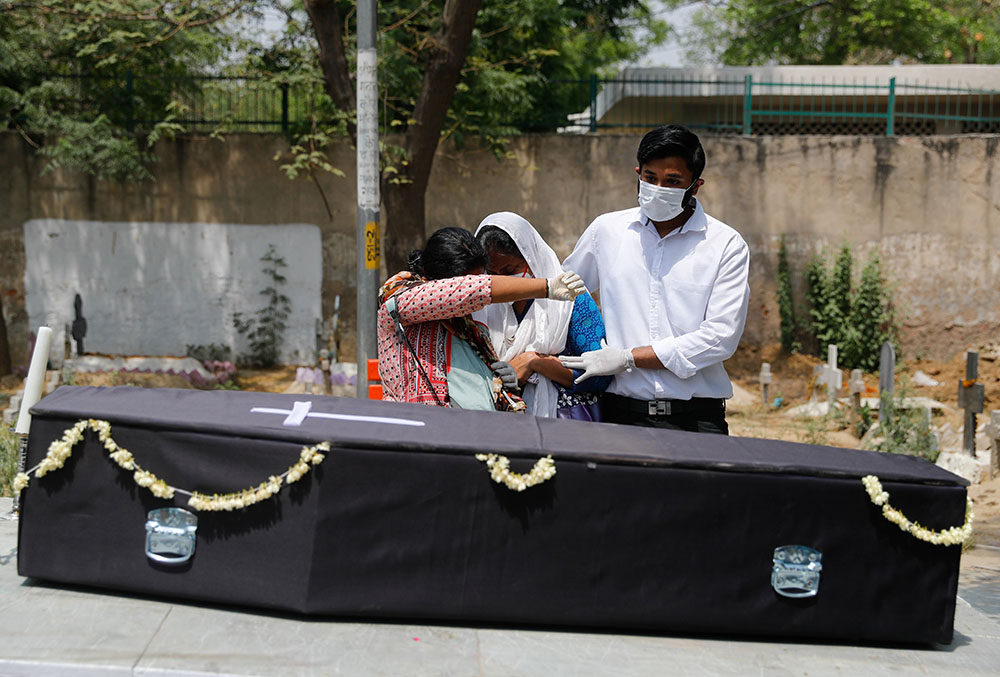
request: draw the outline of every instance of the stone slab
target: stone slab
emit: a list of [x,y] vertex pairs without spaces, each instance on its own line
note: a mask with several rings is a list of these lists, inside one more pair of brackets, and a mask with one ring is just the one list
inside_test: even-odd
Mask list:
[[205,380],[215,382],[215,377],[197,360],[190,357],[130,356],[113,356],[85,355],[65,361],[65,367],[75,372],[82,373],[89,373],[131,371],[157,373],[191,374],[196,373]]
[[[924,408],[933,411],[945,411],[951,408],[947,405],[929,397],[905,397],[896,402],[896,406],[905,409],[915,409]],[[880,408],[880,398],[861,398],[861,404],[868,406],[869,409],[876,410]]]
[[964,478],[974,485],[992,479],[992,452],[989,448],[977,450],[975,458],[963,450],[943,451],[937,458],[936,465]]

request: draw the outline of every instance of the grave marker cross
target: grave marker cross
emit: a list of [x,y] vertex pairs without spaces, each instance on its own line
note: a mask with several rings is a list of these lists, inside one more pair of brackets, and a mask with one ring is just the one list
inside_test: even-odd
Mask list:
[[763,404],[767,405],[770,401],[769,392],[770,385],[772,382],[772,375],[770,367],[770,364],[766,362],[762,364],[761,370],[759,375],[762,393]]
[[892,399],[894,391],[895,352],[892,344],[888,341],[883,343],[880,356],[879,385],[880,406],[879,407],[879,422],[884,425],[887,414],[887,408],[880,405],[882,400],[887,398]]
[[826,385],[828,402],[832,405],[842,384],[843,373],[842,370],[837,368],[838,352],[838,348],[834,343],[828,346],[828,363],[823,367],[821,381]]
[[850,373],[848,384],[848,388],[851,398],[850,421],[855,424],[859,423],[861,419],[861,398],[865,388],[863,377],[863,373],[861,369],[853,369]]
[[81,357],[85,352],[83,340],[87,332],[87,322],[82,313],[82,299],[80,294],[76,294],[74,300],[74,319],[71,326],[71,335],[76,344],[76,354]]
[[958,387],[958,404],[964,411],[963,450],[975,457],[976,415],[984,411],[984,402],[985,388],[984,384],[976,383],[978,372],[978,353],[973,351],[967,351],[966,376],[964,380],[959,380]]

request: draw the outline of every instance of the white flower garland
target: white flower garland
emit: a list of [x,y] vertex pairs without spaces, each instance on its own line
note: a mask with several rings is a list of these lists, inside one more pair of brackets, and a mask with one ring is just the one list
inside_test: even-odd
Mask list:
[[519,492],[548,480],[556,474],[556,469],[551,454],[539,459],[528,474],[520,474],[511,472],[509,468],[510,461],[508,457],[496,454],[476,454],[476,459],[486,463],[492,478],[495,482],[503,484],[512,490]]
[[924,527],[918,523],[910,521],[904,514],[889,504],[889,493],[884,491],[878,476],[869,475],[862,478],[862,482],[873,504],[881,507],[883,516],[889,521],[895,524],[903,531],[920,540],[937,545],[959,545],[963,543],[971,536],[974,513],[972,500],[967,495],[965,522],[961,527],[951,527],[940,532]]
[[99,439],[115,463],[124,470],[133,472],[133,478],[137,485],[146,488],[155,496],[165,499],[173,499],[175,492],[190,496],[187,504],[193,509],[204,511],[234,510],[244,508],[269,498],[278,492],[283,485],[296,482],[309,472],[311,466],[321,463],[330,449],[328,441],[302,449],[299,460],[281,475],[269,477],[267,481],[256,486],[236,492],[210,495],[188,491],[171,486],[150,472],[141,468],[129,451],[118,446],[111,436],[111,425],[107,421],[90,419],[80,421],[65,431],[61,439],[52,442],[44,459],[34,467],[15,476],[12,487],[16,495],[29,485],[31,472],[37,478],[61,468],[72,453],[72,449],[83,437],[84,432],[89,428],[98,434]]

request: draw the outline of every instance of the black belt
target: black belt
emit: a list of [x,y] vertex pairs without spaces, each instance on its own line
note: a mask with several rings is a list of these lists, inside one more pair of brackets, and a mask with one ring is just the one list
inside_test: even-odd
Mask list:
[[705,398],[695,397],[688,400],[670,399],[641,400],[609,393],[605,393],[604,397],[605,405],[612,407],[620,407],[631,413],[652,416],[667,416],[707,410],[725,410],[725,400],[718,398]]

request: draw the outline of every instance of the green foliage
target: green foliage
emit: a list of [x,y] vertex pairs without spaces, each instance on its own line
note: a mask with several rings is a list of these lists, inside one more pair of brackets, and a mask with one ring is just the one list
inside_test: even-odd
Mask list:
[[61,381],[62,385],[70,386],[75,385],[75,373],[72,368],[72,367],[68,365],[64,365],[61,371]]
[[[566,80],[583,80],[594,74],[604,77],[616,73],[620,63],[635,59],[647,48],[663,42],[667,34],[667,25],[654,17],[645,2],[630,0],[599,2],[588,0],[506,0],[502,2],[484,2],[478,16],[468,57],[446,124],[446,133],[459,141],[473,133],[497,152],[502,151],[504,138],[520,131],[539,129],[528,123],[512,128],[506,125],[509,120],[543,120],[565,125],[569,114],[583,111],[589,104],[589,88],[561,83]],[[645,40],[639,41],[636,30],[640,26],[645,32]]]
[[925,409],[906,409],[901,406],[902,394],[894,398],[884,392],[880,402],[880,440],[873,446],[873,450],[891,453],[901,453],[913,455],[935,462],[939,454]]
[[827,427],[828,420],[827,416],[822,418],[808,419],[805,424],[805,432],[799,436],[803,443],[814,445],[824,446],[829,443]]
[[840,327],[838,315],[838,307],[831,294],[831,288],[830,275],[827,270],[822,257],[816,253],[808,261],[806,271],[806,294],[810,307],[809,314],[811,321],[807,326],[808,331],[816,340],[815,354],[823,357],[826,353],[826,346],[831,343],[836,343]]
[[826,356],[826,345],[838,344],[840,361],[844,367],[875,371],[879,365],[881,345],[888,340],[898,349],[898,321],[888,285],[884,279],[878,254],[873,251],[862,272],[860,284],[854,290],[851,285],[853,261],[849,245],[844,245],[839,252],[832,272],[827,270],[820,255],[813,255],[806,268],[807,298],[810,304],[811,321],[806,330],[816,339],[815,354],[821,357]]
[[[120,181],[149,179],[148,163],[156,158],[148,151],[157,139],[171,136],[181,129],[177,122],[176,93],[192,87],[190,76],[203,72],[221,59],[229,42],[219,24],[242,3],[189,0],[166,4],[153,0],[111,0],[69,3],[58,0],[37,0],[33,2],[0,2],[0,123],[20,133],[23,139],[47,158],[46,170],[62,168]],[[143,79],[141,87],[136,85],[129,73]],[[152,126],[144,120],[165,120]]]
[[[593,73],[606,75],[621,62],[634,59],[650,46],[664,42],[668,26],[654,16],[642,0],[598,2],[591,0],[503,0],[483,3],[476,19],[465,63],[442,130],[442,137],[460,144],[475,137],[498,157],[505,156],[507,138],[524,130],[509,121],[551,119],[565,125],[567,114],[581,112],[590,102],[587,88],[562,88],[557,81],[586,78]],[[417,105],[425,95],[425,75],[432,48],[441,38],[443,3],[430,3],[419,0],[400,0],[378,3],[379,47],[379,88],[381,137],[401,138],[417,124]],[[320,84],[324,82],[310,20],[300,0],[279,3],[286,13],[286,30],[274,46],[252,48],[248,67],[280,82],[292,77]],[[338,111],[326,93],[316,98],[314,125],[296,131],[291,162],[282,154],[282,169],[290,176],[308,176],[307,168],[320,169],[311,159],[352,126],[354,111]],[[392,141],[382,141],[382,178],[391,183],[407,183],[408,158],[404,148]],[[350,71],[355,71],[354,30],[345,31],[345,53]],[[355,3],[339,2],[341,17],[351,17]],[[639,27],[645,32],[645,40],[637,38]]]
[[12,496],[12,483],[17,470],[17,459],[19,443],[19,437],[4,424],[0,429],[0,496]]
[[249,340],[250,350],[249,354],[241,356],[240,361],[253,366],[270,367],[277,364],[280,349],[291,310],[291,300],[279,290],[287,281],[280,271],[287,266],[285,260],[277,254],[274,245],[269,245],[267,252],[261,259],[266,265],[261,269],[270,281],[269,286],[259,292],[266,300],[266,304],[256,312],[256,317],[245,318],[241,312],[234,313],[234,326],[238,332]]
[[778,288],[778,303],[780,319],[781,343],[784,350],[788,352],[796,352],[801,349],[801,345],[797,338],[797,320],[795,312],[790,269],[785,235],[782,234],[779,247],[777,276]]
[[751,0],[733,0],[725,3],[707,3],[694,20],[697,34],[695,52],[710,56],[728,65],[803,64],[883,64],[899,60],[910,63],[996,63],[1000,52],[1000,15],[996,0],[842,0],[834,2]]
[[846,364],[853,368],[859,368],[869,371],[875,371],[879,366],[881,346],[887,341],[891,343],[898,349],[898,338],[897,321],[890,294],[882,275],[880,261],[877,253],[872,252],[862,272],[860,284],[852,298],[845,328],[841,354]]
[[223,362],[231,360],[232,350],[230,347],[223,344],[212,344],[203,345],[186,345],[186,355],[195,359],[202,363],[206,362],[217,361]]
[[[830,279],[830,302],[835,308],[834,313],[841,323],[847,318],[851,310],[853,259],[850,246],[845,244],[841,248],[835,261],[832,275]],[[839,339],[843,338],[842,333]]]
[[855,409],[856,419],[853,424],[855,436],[861,439],[871,427],[874,421],[872,409],[865,402]]

